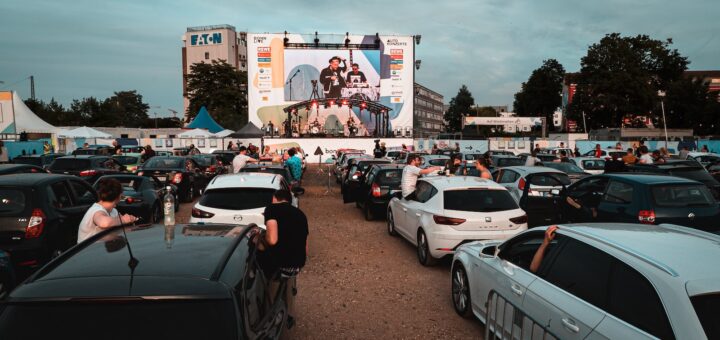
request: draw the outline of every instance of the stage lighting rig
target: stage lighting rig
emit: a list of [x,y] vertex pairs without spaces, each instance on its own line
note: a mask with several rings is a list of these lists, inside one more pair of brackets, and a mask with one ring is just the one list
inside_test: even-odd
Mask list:
[[421,40],[421,35],[416,35],[414,36],[416,45],[419,45]]
[[316,49],[319,45],[319,43],[320,41],[318,37],[318,33],[319,32],[315,31],[315,37],[314,42]]
[[345,48],[348,48],[350,43],[349,34],[349,32],[346,32],[346,38],[344,42],[345,46]]
[[421,62],[423,61],[419,60],[415,60],[415,66],[416,70],[419,70],[421,65]]
[[284,33],[284,37],[283,41],[284,47],[287,47],[289,43],[289,38],[287,36],[288,32],[286,30]]
[[381,41],[379,37],[379,33],[376,33],[374,42],[377,49],[378,47],[379,49],[380,43]]

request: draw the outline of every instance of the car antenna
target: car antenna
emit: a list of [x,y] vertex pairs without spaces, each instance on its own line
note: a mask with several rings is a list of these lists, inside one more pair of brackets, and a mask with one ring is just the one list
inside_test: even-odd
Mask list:
[[[126,233],[126,227],[128,224],[122,222],[121,226],[126,243],[130,258],[128,264],[131,270],[130,274],[130,278],[128,295],[131,294],[134,275],[134,271],[138,264],[139,264],[139,260],[133,256],[130,243]],[[136,221],[130,222],[134,227]]]

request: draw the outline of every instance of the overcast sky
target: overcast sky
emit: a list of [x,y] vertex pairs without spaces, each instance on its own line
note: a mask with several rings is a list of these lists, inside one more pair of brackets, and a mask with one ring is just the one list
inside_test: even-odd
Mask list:
[[555,58],[569,71],[577,71],[588,46],[599,41],[606,33],[619,32],[625,35],[647,34],[656,39],[672,38],[677,49],[691,60],[689,68],[695,70],[720,69],[720,0],[671,1],[667,0],[544,1],[486,0],[343,1],[295,0],[238,1],[144,0],[109,1],[95,0],[3,0],[0,4],[0,82],[0,89],[18,90],[22,97],[30,97],[28,75],[35,75],[37,97],[46,101],[53,97],[66,106],[74,98],[93,96],[105,99],[115,91],[137,89],[150,106],[160,106],[159,113],[167,113],[167,108],[182,111],[181,82],[181,36],[188,26],[228,24],[250,32],[336,33],[373,34],[422,34],[422,41],[415,51],[423,66],[416,74],[416,81],[443,94],[447,103],[463,83],[467,85],[479,105],[512,105],[513,95],[530,74],[544,59]]

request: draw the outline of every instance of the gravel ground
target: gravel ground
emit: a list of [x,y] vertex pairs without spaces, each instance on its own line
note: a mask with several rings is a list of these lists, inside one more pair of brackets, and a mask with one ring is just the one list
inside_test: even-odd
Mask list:
[[[388,236],[384,220],[367,222],[353,204],[343,204],[339,188],[333,181],[330,194],[326,194],[327,175],[318,173],[317,168],[310,166],[305,175],[306,194],[300,198],[300,207],[309,218],[310,238],[308,262],[298,279],[298,294],[295,305],[296,326],[285,334],[285,339],[362,339],[389,337],[401,339],[432,338],[457,339],[480,339],[485,330],[479,321],[463,319],[454,312],[450,295],[449,261],[444,261],[432,268],[424,267],[418,263],[414,247],[402,238]],[[184,223],[190,215],[191,204],[183,204],[176,218]]]

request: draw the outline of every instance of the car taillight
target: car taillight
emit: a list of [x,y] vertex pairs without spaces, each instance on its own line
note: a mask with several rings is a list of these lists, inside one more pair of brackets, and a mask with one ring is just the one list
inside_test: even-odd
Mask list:
[[215,215],[212,213],[211,213],[201,210],[197,208],[193,208],[192,211],[192,216],[196,218],[211,218]]
[[86,171],[82,171],[78,174],[82,177],[90,176],[94,176],[98,173],[97,172],[96,170],[84,170]]
[[216,166],[214,165],[209,166],[206,170],[208,172],[215,172],[216,170]]
[[518,184],[518,188],[521,190],[524,190],[526,182],[524,179],[525,178],[521,178]]
[[140,171],[136,174],[139,176],[143,176],[144,172],[142,171]]
[[373,183],[371,187],[372,195],[374,197],[381,197],[381,195],[382,195],[380,186],[376,183]]
[[42,210],[36,208],[32,211],[25,234],[25,238],[36,238],[41,235],[45,225],[45,220],[46,216]]
[[182,181],[183,176],[182,173],[176,173],[173,177],[172,182],[178,184],[180,184]]
[[466,219],[454,218],[436,215],[433,215],[433,218],[436,224],[447,225],[458,225],[463,223],[467,220]]
[[523,224],[528,222],[528,217],[527,215],[524,215],[520,216],[508,219],[513,223],[516,224]]
[[654,224],[655,222],[655,214],[653,210],[640,210],[638,214],[638,219],[640,223],[647,224]]
[[142,199],[133,197],[126,197],[125,200],[126,203],[129,204],[138,203],[142,202]]

